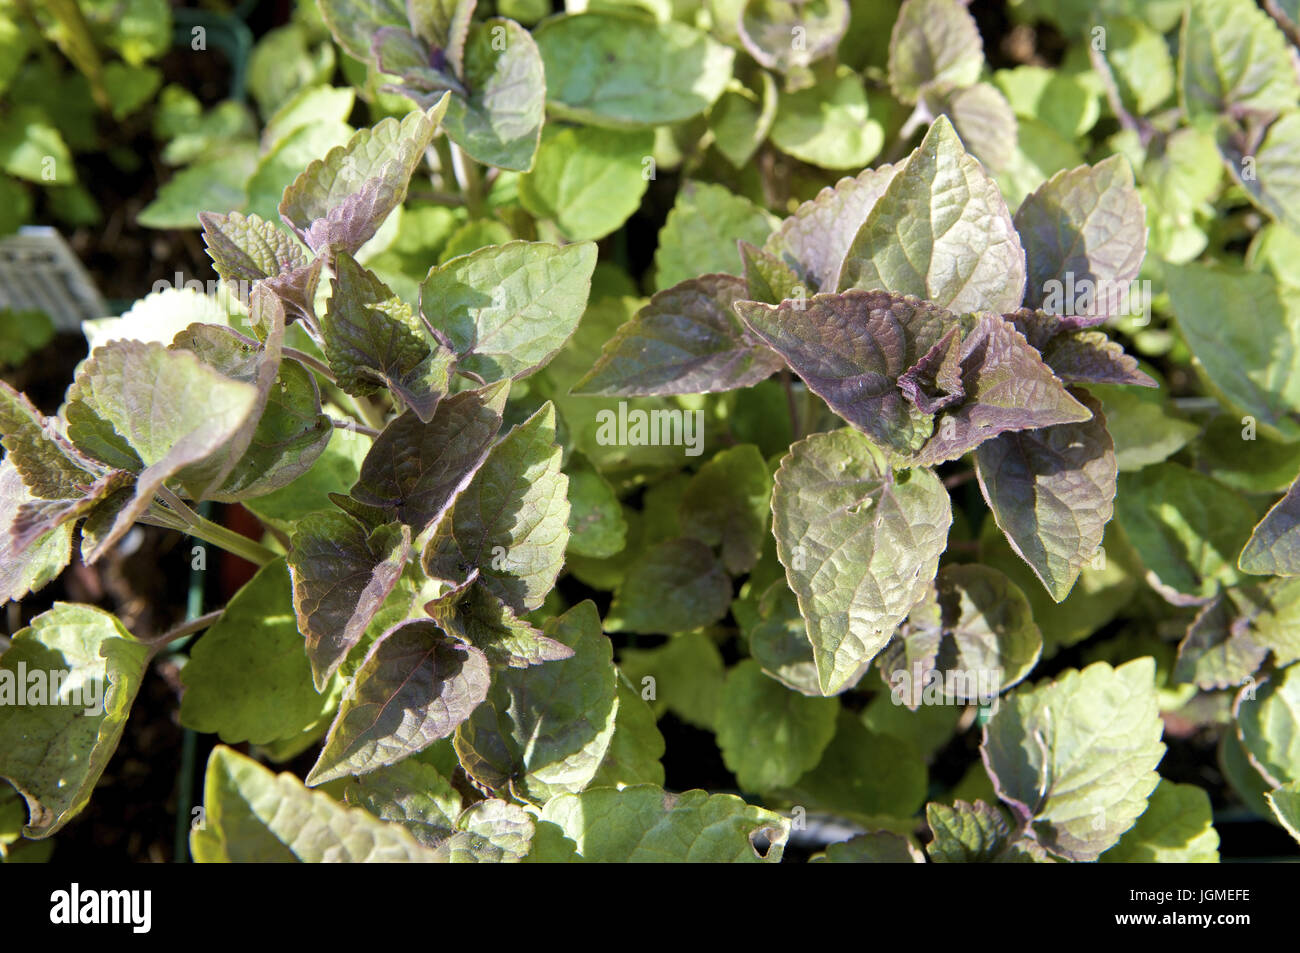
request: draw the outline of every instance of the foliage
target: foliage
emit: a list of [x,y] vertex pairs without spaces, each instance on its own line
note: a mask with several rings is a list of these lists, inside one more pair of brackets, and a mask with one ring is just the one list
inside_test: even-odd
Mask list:
[[[264,41],[253,88],[264,124],[166,92],[156,118],[178,172],[140,219],[157,228],[198,227],[223,287],[215,321],[196,299],[147,300],[101,335],[53,417],[1,385],[0,598],[23,599],[79,558],[96,564],[139,522],[181,531],[262,567],[223,609],[196,625],[142,640],[103,610],[59,602],[13,638],[0,673],[46,667],[70,672],[60,691],[102,686],[103,709],[91,719],[43,702],[0,705],[0,771],[28,801],[27,839],[48,838],[81,811],[114,748],[150,660],[173,639],[207,626],[183,667],[182,724],[218,736],[190,849],[196,860],[397,860],[429,862],[781,861],[811,812],[838,817],[861,833],[818,854],[820,862],[1217,861],[1208,792],[1160,770],[1167,750],[1200,728],[1234,750],[1237,795],[1295,834],[1300,763],[1300,281],[1295,274],[1299,92],[1287,30],[1249,0],[1014,6],[1015,16],[1051,24],[1067,43],[1059,65],[991,69],[978,23],[958,0],[606,3],[521,24],[471,0],[321,0]],[[666,718],[711,733],[735,790],[665,790]],[[195,513],[202,500],[243,504],[267,530],[256,542]],[[931,772],[942,750],[965,757],[966,780],[946,787]],[[316,759],[304,773],[267,769],[308,750]],[[634,251],[656,213],[653,254]]]

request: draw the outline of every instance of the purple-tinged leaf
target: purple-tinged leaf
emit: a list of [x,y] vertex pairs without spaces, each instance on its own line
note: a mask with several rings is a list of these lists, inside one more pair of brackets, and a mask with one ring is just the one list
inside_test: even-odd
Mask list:
[[219,276],[228,283],[238,286],[238,282],[253,282],[294,271],[307,265],[308,261],[301,247],[294,238],[275,224],[264,220],[255,214],[246,216],[238,212],[223,214],[202,211],[200,218],[206,250]]
[[84,456],[58,430],[55,421],[40,414],[27,397],[0,380],[0,443],[6,452],[6,459],[20,474],[26,487],[35,496],[43,499],[64,500],[75,499],[83,495],[81,488],[94,480],[99,466]]
[[423,422],[410,410],[388,424],[367,453],[351,495],[362,504],[382,509],[389,518],[409,525],[417,536],[441,519],[484,462],[500,428],[507,388],[502,385],[491,385],[480,390],[465,391],[441,401],[429,422]]
[[456,639],[481,651],[492,667],[526,668],[530,666],[568,658],[574,654],[572,648],[547,636],[522,619],[483,586],[470,584],[466,590],[463,598],[451,605],[434,605],[433,616],[443,630]]
[[410,528],[389,523],[369,533],[360,523],[342,513],[326,512],[308,515],[299,522],[291,540],[288,562],[293,582],[293,601],[299,629],[306,638],[306,648],[317,690],[321,691],[351,649],[361,640],[365,630],[394,586],[411,554]]
[[873,207],[903,165],[898,163],[865,170],[854,177],[843,178],[832,187],[823,188],[814,198],[802,204],[773,232],[764,245],[764,250],[782,260],[810,285],[809,292],[834,291],[844,259],[856,235]]
[[900,172],[891,180],[850,244],[837,279],[836,289],[884,290],[917,296],[956,313],[983,311],[1007,312],[1020,306],[1026,286],[1025,255],[999,188],[977,160],[968,154],[946,116],[939,116]]
[[450,388],[450,377],[456,356],[431,334],[414,310],[348,253],[342,251],[335,256],[332,294],[320,325],[326,357],[342,389],[355,396],[370,396],[385,386],[404,401],[422,422],[430,421],[439,402]]
[[[564,562],[570,506],[567,497],[568,477],[560,471],[562,450],[555,442],[555,408],[548,402],[530,418],[514,428],[495,445],[425,546],[421,563],[430,574],[459,584],[474,566],[480,570],[479,583],[520,614],[538,607],[552,588]],[[449,577],[433,570],[446,562],[450,549],[463,572]]]
[[352,254],[373,236],[387,216],[404,201],[412,174],[421,162],[446,109],[446,96],[427,111],[413,111],[400,121],[389,116],[370,128],[358,130],[346,145],[332,148],[323,159],[314,160],[286,189],[278,210],[284,222],[316,253],[333,247]]
[[[377,31],[372,40],[371,56],[379,71],[384,74],[399,76],[408,85],[426,93],[440,93],[447,90],[454,90],[463,94],[464,90],[460,83],[451,73],[435,67],[438,55],[413,34],[402,28],[388,27]],[[403,91],[406,86],[384,87],[395,92]]]
[[932,304],[910,297],[879,291],[852,291],[837,295],[820,293],[805,302],[786,300],[776,307],[742,300],[735,308],[756,337],[782,356],[813,392],[821,396],[838,415],[873,439],[880,446],[901,454],[918,451],[933,432],[933,417],[912,404],[900,389],[899,379],[934,347],[957,322],[956,317]]
[[1022,838],[997,807],[978,799],[973,804],[957,799],[950,805],[932,801],[926,807],[926,818],[934,838],[927,847],[931,861],[938,863],[1049,862],[1044,849],[1031,837]]
[[1084,330],[1071,332],[1055,337],[1042,352],[1043,359],[1063,383],[1098,383],[1158,387],[1157,382],[1139,368],[1137,359],[1125,353],[1122,346],[1109,338],[1101,331]]
[[35,501],[8,457],[0,461],[0,602],[22,599],[30,592],[37,591],[57,576],[71,560],[72,523],[63,523],[19,553],[14,547],[11,529],[20,507]]
[[1113,156],[1093,166],[1082,166],[1056,174],[1023,201],[1013,218],[1028,256],[1028,279],[1024,306],[1082,318],[1089,324],[1098,324],[1126,304],[1130,283],[1137,275],[1146,251],[1146,211],[1134,184],[1132,171],[1124,158]]
[[324,262],[322,258],[317,258],[309,264],[301,266],[264,280],[264,285],[278,296],[289,311],[287,316],[289,321],[301,319],[314,326],[316,319],[314,302]]
[[[115,447],[124,447],[138,459],[135,497],[117,513],[112,527],[86,556],[89,563],[101,557],[150,506],[158,489],[186,468],[219,455],[232,467],[236,461],[228,458],[226,449],[242,439],[262,400],[258,386],[229,378],[201,361],[194,352],[131,340],[119,340],[97,349],[82,366],[66,398],[71,439],[82,449],[95,453],[79,443],[79,433],[105,438]],[[230,472],[223,462],[218,472]]]
[[344,696],[320,756],[305,781],[311,786],[351,775],[364,774],[407,757],[452,734],[486,698],[491,677],[487,660],[479,650],[448,638],[433,621],[406,622],[383,634],[372,646]]
[[1118,475],[1113,442],[1107,430],[1099,401],[1082,392],[1074,394],[1093,413],[1092,419],[1002,435],[981,445],[975,453],[976,471],[982,491],[999,526],[1018,555],[1028,563],[1055,601],[1060,602],[1068,595],[1085,563],[1095,555],[1113,511]]
[[1234,689],[1242,685],[1246,677],[1256,672],[1268,654],[1268,648],[1253,641],[1250,624],[1255,611],[1246,602],[1263,599],[1262,591],[1253,597],[1244,590],[1252,587],[1240,587],[1219,594],[1199,611],[1179,645],[1172,676],[1174,682],[1193,683],[1203,690]]
[[614,733],[618,702],[618,673],[612,662],[612,644],[603,633],[594,603],[585,601],[546,623],[545,637],[570,650],[569,658],[497,673],[487,701],[456,731],[454,744],[462,766],[475,782],[494,792],[520,791],[522,796],[541,803],[560,793],[579,793],[591,782],[607,752]]
[[1240,569],[1246,573],[1291,576],[1300,575],[1300,478],[1298,478],[1278,503],[1274,505],[1256,527],[1240,555],[1238,563]]
[[975,83],[984,65],[983,44],[974,18],[959,0],[904,0],[892,30],[889,44],[888,71],[890,88],[903,103],[914,103],[926,89],[937,86],[968,87]]
[[746,300],[748,293],[744,279],[729,275],[707,275],[687,280],[658,293],[607,342],[595,366],[572,388],[575,394],[598,396],[645,396],[718,392],[752,386],[781,368],[780,358],[747,332],[732,309],[735,304]]
[[939,418],[935,434],[915,456],[913,462],[929,466],[956,458],[1004,432],[1023,431],[1090,420],[1091,412],[1069,392],[1013,326],[995,314],[983,314],[962,343],[961,362],[965,400]]
[[370,55],[371,38],[379,30],[386,27],[407,28],[409,24],[405,0],[319,0],[319,8],[322,18],[337,42],[351,57],[363,63],[367,62]]
[[960,402],[965,396],[965,389],[961,377],[960,354],[960,328],[955,325],[910,368],[899,377],[898,384],[905,397],[922,413],[931,415]]
[[30,545],[60,525],[72,522],[88,514],[111,495],[132,483],[132,476],[124,471],[112,470],[87,483],[73,498],[59,500],[39,499],[21,503],[13,519],[10,530],[13,553],[19,556]]

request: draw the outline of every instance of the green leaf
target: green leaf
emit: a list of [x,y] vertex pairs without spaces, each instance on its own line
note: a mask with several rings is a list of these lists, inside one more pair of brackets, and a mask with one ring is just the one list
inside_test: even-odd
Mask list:
[[881,657],[882,674],[887,674],[895,704],[901,700],[912,709],[929,699],[927,681],[936,676],[939,684],[949,686],[941,694],[948,704],[988,703],[994,695],[1024,679],[1041,657],[1042,635],[1034,621],[1029,601],[1016,585],[998,570],[975,564],[953,564],[940,569],[931,592],[910,613],[903,629]]
[[[1134,184],[1131,169],[1121,156],[1112,156],[1093,166],[1083,166],[1056,174],[1022,202],[1013,219],[1028,256],[1028,277],[1025,307],[1042,308],[1051,313],[1083,317],[1096,324],[1125,305],[1129,283],[1136,278],[1146,250],[1146,213]],[[1073,300],[1064,300],[1073,288]]]
[[1147,809],[1132,828],[1125,832],[1118,843],[1099,858],[1104,863],[1219,863],[1219,836],[1213,826],[1210,798],[1205,790],[1190,784],[1178,784],[1162,779],[1150,797]]
[[570,504],[568,553],[593,558],[604,559],[621,552],[626,544],[628,526],[614,488],[582,455],[575,454],[570,457],[567,473],[569,480],[568,496]]
[[1268,653],[1268,648],[1257,644],[1242,622],[1247,622],[1256,610],[1252,607],[1242,616],[1240,602],[1247,602],[1246,586],[1238,590],[1229,590],[1217,596],[1197,614],[1180,645],[1172,677],[1175,681],[1192,683],[1203,689],[1235,688],[1256,671]]
[[[785,0],[747,0],[743,5],[739,26],[739,35],[746,49],[761,66],[784,73],[798,72],[805,69],[813,62],[834,52],[849,24],[849,5],[847,0],[812,0],[808,2],[789,2]],[[792,42],[792,37],[798,37],[798,43]]]
[[137,67],[117,62],[109,62],[103,71],[103,83],[110,100],[113,118],[119,122],[138,110],[154,97],[162,83],[163,73],[154,67]]
[[696,539],[685,537],[666,541],[644,551],[631,565],[617,589],[605,621],[606,629],[611,632],[625,631],[646,634],[670,634],[692,630],[718,622],[726,615],[731,599],[731,583],[722,565],[707,546]]
[[878,831],[858,835],[846,841],[830,844],[824,853],[812,857],[810,862],[829,863],[925,863],[924,855],[903,836],[889,831]]
[[1031,841],[1016,839],[1016,833],[998,808],[978,799],[974,804],[957,799],[951,806],[936,802],[925,805],[927,822],[934,836],[927,848],[931,861],[937,863],[1024,862],[1044,859],[1041,848],[1034,851]]
[[761,792],[789,785],[817,764],[835,732],[839,702],[828,698],[811,698],[792,691],[762,672],[759,663],[744,659],[729,671],[720,700],[716,722],[717,739],[725,764],[735,774],[741,790]]
[[[780,861],[789,832],[789,821],[779,815],[746,803],[737,796],[694,790],[675,795],[653,785],[635,785],[619,790],[600,788],[577,794],[559,795],[548,802],[540,816],[541,823],[557,826],[584,861],[594,863],[695,862],[699,863]],[[765,853],[759,853],[754,841],[765,843]]]
[[243,178],[246,182],[246,202],[236,202],[230,208],[244,206],[246,212],[271,220],[279,216],[279,206],[287,189],[297,181],[310,164],[320,161],[335,149],[344,149],[357,133],[345,122],[319,121],[304,125],[289,133],[274,145],[270,151],[255,161],[255,168],[244,172]]
[[[810,696],[821,695],[813,651],[796,597],[782,578],[771,583],[758,601],[756,617],[751,621],[741,620],[751,656],[762,666],[765,673],[790,689]],[[743,612],[744,600],[735,600],[732,609],[733,616]],[[747,585],[752,588],[755,584],[752,579]]]
[[690,278],[717,273],[739,273],[741,261],[735,247],[738,240],[760,245],[766,240],[774,224],[772,217],[748,199],[718,185],[688,181],[678,191],[674,206],[660,231],[655,256],[656,288],[661,291],[671,288]]
[[1300,478],[1298,478],[1255,528],[1241,554],[1238,563],[1243,572],[1289,576],[1300,575]]
[[554,220],[563,234],[571,240],[598,240],[619,229],[638,208],[649,184],[646,159],[653,156],[654,136],[649,130],[619,131],[587,126],[547,126],[531,171],[519,180],[519,201],[534,217]]
[[[1201,428],[1177,413],[1165,395],[1152,391],[1135,391],[1126,387],[1104,385],[1089,387],[1090,393],[1101,401],[1107,428],[1114,442],[1116,462],[1120,471],[1134,471],[1169,458],[1201,434]],[[1224,478],[1211,470],[1211,475]]]
[[1155,769],[1165,750],[1154,682],[1154,660],[1141,657],[1117,668],[1100,661],[1080,671],[1071,670],[1031,689],[1020,688],[1003,700],[985,728],[981,751],[1000,798],[1029,820],[1040,843],[1053,855],[1069,861],[1092,861],[1115,844],[1147,808],[1148,797],[1160,781]]
[[262,131],[262,142],[265,148],[272,148],[287,135],[297,129],[314,122],[343,123],[353,111],[356,97],[355,89],[349,88],[340,89],[329,86],[312,85],[301,89],[276,109],[267,121]]
[[1240,580],[1236,565],[1255,513],[1242,497],[1211,478],[1177,464],[1165,462],[1120,476],[1117,503],[1118,518],[1145,566],[1166,598],[1184,596],[1203,601],[1213,596],[1220,585],[1231,586]]
[[373,443],[367,435],[333,427],[328,444],[309,470],[287,485],[266,495],[243,501],[243,505],[259,518],[285,531],[291,531],[293,524],[309,514],[333,510],[334,506],[329,497],[331,493],[344,494],[356,483],[364,457]]
[[880,196],[850,245],[838,277],[838,288],[885,289],[894,293],[915,295],[957,313],[984,310],[1004,312],[1018,308],[1025,293],[1025,255],[1001,193],[976,160],[967,154],[948,119],[941,116],[934,122],[924,140]]
[[948,116],[970,153],[976,157],[993,173],[1001,172],[1011,166],[1016,156],[1018,126],[1015,114],[1003,94],[992,84],[983,82],[967,87],[927,93],[924,98],[933,114],[943,113]]
[[[775,117],[770,130],[771,141],[783,152],[797,159],[823,168],[836,170],[861,168],[878,155],[884,143],[885,132],[880,123],[870,118],[866,91],[862,79],[849,68],[841,66],[811,86],[796,91],[780,93]],[[784,46],[790,47],[788,34]]]
[[1122,101],[1130,105],[1139,116],[1150,113],[1173,95],[1176,85],[1175,68],[1165,38],[1160,31],[1133,16],[1109,18],[1106,23],[1107,37],[1106,61],[1111,69]]
[[321,159],[313,160],[286,190],[278,206],[281,217],[312,251],[320,252],[331,247],[353,254],[376,233],[387,216],[405,200],[410,178],[420,164],[447,107],[445,97],[426,111],[413,111],[400,121],[388,116],[373,127],[357,131],[345,146],[336,146]]
[[[114,465],[136,456],[138,473],[134,499],[118,513],[110,531],[96,543],[87,560],[93,562],[109,549],[149,507],[157,490],[186,467],[205,461],[229,446],[245,428],[259,401],[259,387],[232,379],[201,362],[193,351],[165,348],[160,344],[121,340],[97,349],[81,367],[66,397],[70,437],[79,446],[83,438],[103,433],[119,452],[103,462]],[[98,457],[94,448],[85,445],[82,449]]]
[[299,522],[290,543],[288,565],[292,576],[294,609],[300,631],[304,634],[315,685],[320,692],[351,649],[360,641],[369,623],[395,584],[411,553],[409,528],[390,523],[369,532],[356,520],[336,510],[308,515]]
[[19,105],[0,120],[0,169],[13,176],[43,185],[56,184],[63,185],[76,183],[77,179],[72,156],[58,129],[46,122],[43,113],[37,108]]
[[901,101],[914,103],[926,88],[939,85],[969,86],[975,83],[984,65],[983,45],[974,19],[958,0],[905,0],[894,25],[889,47],[888,75],[891,89]]
[[846,428],[832,433],[814,435],[794,445],[777,472],[772,506],[777,552],[805,619],[815,655],[822,694],[835,694],[853,685],[933,581],[952,518],[947,492],[932,471],[921,469],[894,474],[883,455],[864,437]]
[[619,667],[650,704],[657,718],[670,709],[679,719],[709,732],[714,729],[718,704],[724,682],[723,659],[713,639],[706,632],[694,631],[676,635],[661,647],[647,650],[625,649],[620,654]]
[[569,503],[567,497],[568,478],[561,472],[562,449],[555,443],[555,411],[549,401],[528,420],[512,429],[491,451],[464,491],[458,496],[438,536],[430,540],[423,553],[423,566],[430,575],[443,578],[437,568],[445,561],[454,560],[458,548],[463,572],[480,569],[479,582],[508,606],[520,613],[539,607],[562,569],[568,536]]
[[153,651],[149,645],[136,640],[115,616],[93,607],[59,602],[16,634],[0,661],[0,736],[6,740],[0,748],[0,776],[13,784],[26,800],[30,817],[22,833],[29,838],[45,838],[56,832],[84,808],[114,752]]
[[[254,187],[271,188],[277,199],[285,183],[276,179],[268,186],[264,186],[258,176],[259,165],[256,148],[249,143],[233,146],[218,159],[197,162],[178,172],[159,188],[157,196],[136,215],[136,224],[150,229],[192,229],[200,226],[199,213],[208,212],[218,214],[231,212],[248,204],[261,211],[266,211],[267,202],[258,200]],[[274,210],[274,199],[269,202],[271,214]]]
[[477,390],[464,391],[440,401],[430,420],[422,422],[412,409],[389,423],[375,440],[360,467],[359,477],[351,490],[352,497],[364,505],[382,508],[392,518],[413,528],[416,537],[440,521],[483,464],[500,429],[506,390],[501,384]]
[[1266,800],[1281,824],[1296,841],[1300,844],[1300,780],[1264,794]]
[[594,788],[607,787],[621,788],[635,784],[650,784],[662,786],[664,782],[664,770],[661,759],[666,749],[664,740],[657,727],[653,709],[624,676],[620,677],[618,684],[618,700],[613,739],[597,772],[589,786]]
[[562,247],[549,244],[517,241],[480,249],[432,269],[421,287],[421,313],[433,328],[443,333],[460,359],[457,368],[474,373],[485,382],[524,377],[548,363],[573,334],[585,309],[596,258],[596,246],[588,241]]
[[350,806],[358,806],[382,820],[402,824],[424,846],[434,848],[452,836],[463,807],[461,796],[435,764],[429,762],[429,753],[438,749],[436,745],[424,751],[356,778],[344,789],[345,802]]
[[59,431],[57,421],[46,417],[36,410],[28,398],[0,380],[0,442],[5,450],[7,463],[19,472],[27,489],[37,497],[53,500],[75,499],[84,495],[84,487],[95,480],[94,464],[79,453]]
[[812,810],[822,810],[869,826],[878,817],[908,818],[917,812],[925,798],[927,775],[925,764],[919,752],[909,744],[893,737],[872,732],[851,712],[842,708],[838,713],[833,738],[815,767],[779,793],[782,798]]
[[653,23],[634,15],[602,12],[554,17],[541,24],[534,34],[545,65],[548,107],[554,116],[600,126],[639,127],[676,123],[700,114],[719,97],[731,76],[735,52],[689,26],[677,22]]
[[609,339],[592,369],[572,387],[575,394],[610,396],[648,396],[716,392],[748,387],[766,378],[780,368],[780,359],[741,326],[732,307],[749,294],[744,281],[731,275],[716,274],[686,280],[657,294]]
[[772,487],[771,474],[757,447],[743,444],[719,452],[693,476],[683,495],[680,511],[680,521],[690,534],[712,546],[720,546],[723,564],[732,575],[741,575],[752,569],[758,562],[766,533]]
[[498,792],[515,791],[522,797],[542,804],[559,794],[582,792],[591,782],[606,755],[615,731],[618,702],[617,679],[609,640],[603,635],[594,603],[585,601],[546,625],[545,635],[571,648],[573,657],[527,668],[501,671],[495,678],[488,700],[456,731],[455,749],[467,773],[479,784]]
[[545,76],[542,56],[530,33],[512,20],[494,17],[472,26],[465,44],[462,77],[469,96],[451,95],[444,122],[448,135],[472,158],[484,164],[527,172],[533,165],[543,125],[549,76]]
[[322,791],[311,791],[289,772],[276,775],[244,755],[219,744],[209,758],[204,785],[204,823],[191,831],[190,850],[197,863],[294,862],[437,862],[437,855],[420,845],[402,825],[383,822],[361,809],[345,807]]
[[411,306],[400,299],[378,277],[358,264],[350,254],[341,250],[335,255],[331,298],[320,324],[325,354],[341,388],[356,396],[370,396],[385,386],[404,401],[422,422],[429,423],[439,402],[450,388],[450,374],[456,357],[431,335]]
[[1186,9],[1179,41],[1179,79],[1181,104],[1191,118],[1239,110],[1280,111],[1295,105],[1300,92],[1285,36],[1265,12],[1249,0],[1192,0]]
[[417,620],[400,625],[382,635],[371,647],[345,693],[318,760],[305,781],[311,786],[388,765],[425,749],[438,740],[449,737],[487,697],[491,675],[487,660],[476,648],[451,640],[431,620]]
[[285,562],[278,560],[262,568],[230,601],[220,617],[194,646],[180,677],[185,687],[180,716],[184,726],[203,733],[217,733],[227,745],[248,741],[260,745],[295,737],[330,712],[338,696],[331,691],[317,693],[293,612],[291,582]]
[[1237,733],[1253,765],[1272,786],[1277,787],[1300,780],[1300,665],[1293,664],[1271,675],[1257,690],[1244,692],[1238,696],[1236,707]]
[[714,145],[736,169],[744,168],[768,135],[775,117],[778,99],[776,85],[770,74],[764,71],[759,74],[761,89],[758,95],[735,80],[713,105],[708,114],[709,127],[714,136]]
[[831,291],[835,289],[846,254],[871,210],[902,167],[902,162],[862,171],[855,177],[841,179],[835,186],[822,189],[815,198],[803,203],[768,237],[763,249],[791,266],[801,278],[811,284],[811,290]]
[[[1039,119],[1064,138],[1071,139],[1084,134],[1093,127],[1100,115],[1097,90],[1077,76],[1040,66],[1023,65],[1012,69],[997,70],[992,77],[994,84],[1004,94],[1016,117]],[[1108,34],[1108,60],[1113,67],[1117,66],[1117,41],[1112,34]],[[1163,37],[1155,34],[1168,66],[1170,61]],[[1173,90],[1171,65],[1167,95]],[[1108,29],[1119,29],[1114,24],[1108,24]]]
[[1064,600],[1072,589],[1085,563],[1095,555],[1112,515],[1119,477],[1113,446],[1099,402],[1080,391],[1075,394],[1094,414],[1091,420],[1002,435],[981,445],[974,454],[981,491],[1013,549],[1027,562],[1056,602]]
[[1260,425],[1287,440],[1300,439],[1300,427],[1292,417],[1300,408],[1300,292],[1277,283],[1271,276],[1228,266],[1193,264],[1163,267],[1177,325],[1209,383],[1233,405],[1257,418]]

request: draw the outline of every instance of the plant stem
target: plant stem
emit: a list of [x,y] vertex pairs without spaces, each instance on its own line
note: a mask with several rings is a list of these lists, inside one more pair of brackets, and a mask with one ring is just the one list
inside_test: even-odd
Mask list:
[[282,347],[282,357],[291,358],[301,363],[322,376],[331,383],[336,383],[335,377],[328,365],[311,355],[291,347]]
[[383,412],[367,398],[363,397],[350,395],[355,409],[366,425],[377,432],[383,430],[386,424]]
[[370,427],[359,424],[354,420],[340,420],[331,418],[333,426],[337,429],[341,429],[364,434],[376,439],[380,435],[380,431]]
[[793,389],[792,377],[789,368],[782,368],[781,373],[781,381],[785,391],[792,432],[792,442],[801,439],[801,416],[798,409]]
[[260,567],[278,558],[278,554],[257,542],[198,515],[168,488],[162,486],[156,495],[169,505],[175,518],[184,524],[183,531],[196,538],[205,541]]
[[478,165],[471,159],[453,142],[450,148],[452,167],[456,180],[464,197],[469,214],[474,218],[482,217],[484,210],[484,192]]
[[189,619],[155,639],[150,640],[150,644],[156,647],[161,647],[185,637],[208,628],[220,618],[224,610],[217,610],[200,616]]

